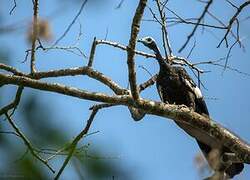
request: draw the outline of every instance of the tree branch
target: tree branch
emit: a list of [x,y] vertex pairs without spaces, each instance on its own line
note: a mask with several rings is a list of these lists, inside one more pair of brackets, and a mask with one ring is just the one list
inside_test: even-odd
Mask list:
[[137,39],[137,36],[139,32],[141,19],[142,19],[143,13],[147,3],[147,0],[140,0],[135,13],[132,24],[130,38],[129,43],[127,47],[127,61],[128,67],[129,79],[131,90],[132,95],[133,97],[136,101],[139,100],[139,92],[136,83],[136,75],[134,59],[135,53],[135,47]]
[[34,12],[33,17],[33,28],[32,41],[31,56],[31,60],[30,69],[31,73],[35,73],[36,72],[35,63],[35,57],[36,47],[36,43],[38,36],[38,2],[39,2],[38,0],[34,0],[33,9]]
[[0,116],[5,113],[7,113],[10,109],[14,109],[12,113],[11,112],[11,116],[14,112],[14,111],[17,107],[20,101],[23,89],[23,87],[21,86],[19,86],[16,93],[15,99],[9,104],[0,109]]
[[227,30],[225,34],[220,42],[217,47],[221,47],[220,46],[224,40],[226,40],[228,34],[231,30],[232,26],[234,22],[237,18],[237,16],[241,13],[243,9],[249,5],[250,5],[250,1],[248,1],[244,2],[243,4],[241,4],[239,8],[238,7],[236,12],[229,21],[228,25],[227,26]]
[[117,96],[110,96],[102,93],[90,92],[58,84],[41,82],[40,81],[25,77],[5,75],[0,73],[0,81],[8,84],[21,85],[25,87],[58,93],[82,99],[90,100],[100,102],[113,104],[118,105],[123,105],[132,107],[140,109],[147,113],[156,115],[161,116],[185,123],[196,129],[202,134],[202,136],[195,134],[189,133],[196,138],[205,143],[207,143],[206,141],[207,137],[211,138],[213,142],[219,145],[224,145],[234,152],[242,161],[246,163],[250,163],[250,146],[238,137],[217,123],[211,121],[206,117],[200,115],[192,111],[188,107],[166,104],[142,99],[141,98],[139,102],[135,102],[133,98],[129,95]]
[[55,173],[54,169],[49,165],[47,161],[43,159],[35,152],[33,147],[29,141],[25,136],[20,130],[18,127],[11,118],[8,114],[9,113],[5,113],[5,115],[8,121],[12,127],[18,135],[24,142],[27,147],[33,156],[40,161],[50,169],[50,172],[51,170],[54,174]]
[[70,145],[67,149],[69,149],[69,152],[64,162],[54,179],[56,180],[59,179],[59,178],[66,166],[69,162],[74,153],[78,143],[80,143],[78,142],[84,138],[84,137],[88,132],[90,128],[95,116],[100,109],[105,108],[112,106],[111,104],[103,104],[95,106],[94,106],[90,109],[92,109],[92,112],[89,118],[85,127],[74,139]]
[[191,38],[192,38],[198,27],[200,23],[205,16],[205,15],[207,12],[209,8],[213,1],[214,0],[209,0],[207,3],[207,4],[204,9],[200,17],[198,18],[197,23],[190,34],[187,36],[187,39],[183,45],[179,50],[178,52],[180,52],[178,53],[182,52],[189,42]]

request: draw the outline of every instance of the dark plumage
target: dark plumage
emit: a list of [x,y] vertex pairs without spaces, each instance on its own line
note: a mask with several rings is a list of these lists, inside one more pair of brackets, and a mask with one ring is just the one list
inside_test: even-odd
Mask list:
[[[145,46],[154,51],[157,60],[159,64],[160,68],[156,82],[157,89],[160,97],[163,102],[173,104],[181,105],[185,105],[192,109],[196,112],[200,114],[206,116],[210,116],[205,102],[201,92],[194,82],[183,67],[170,65],[161,55],[159,50],[153,38],[149,37],[145,37],[137,41],[144,44]],[[177,122],[175,123],[179,126],[189,134],[194,134],[199,135],[195,137],[203,136],[207,139],[206,143],[201,142],[197,140],[198,144],[212,169],[216,172],[222,172],[223,176],[225,171],[226,176],[231,178],[235,175],[240,173],[244,167],[244,163],[234,163],[226,167],[223,163],[220,163],[220,156],[226,152],[231,152],[229,149],[223,146],[223,147],[214,140],[209,137],[205,137],[200,131],[184,123]],[[216,151],[218,159],[216,162],[211,161],[209,156]]]

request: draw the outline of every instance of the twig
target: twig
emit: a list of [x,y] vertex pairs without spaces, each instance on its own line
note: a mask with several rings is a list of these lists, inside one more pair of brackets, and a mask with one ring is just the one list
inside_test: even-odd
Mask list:
[[[122,50],[127,51],[128,48],[127,47],[116,42],[114,42],[103,40],[96,40],[96,44],[102,44],[109,45],[113,47],[118,48]],[[154,58],[157,57],[153,54],[143,53],[145,52],[134,50],[135,54],[141,55],[147,58]]]
[[82,12],[82,11],[88,0],[84,0],[82,3],[82,4],[80,8],[75,17],[74,17],[72,21],[61,36],[58,38],[52,46],[53,47],[57,45],[67,34],[70,30],[73,25],[73,23],[74,25],[77,19],[80,15]]
[[196,40],[195,40],[193,45],[187,57],[187,59],[190,57],[196,45]]
[[6,113],[10,110],[13,109],[12,113],[10,114],[12,115],[17,107],[20,101],[23,89],[23,86],[19,86],[16,93],[15,99],[9,104],[0,109],[0,116],[5,113]]
[[91,67],[93,63],[95,52],[97,43],[96,38],[95,36],[92,44],[90,55],[89,58],[88,67]]
[[0,134],[9,134],[14,135],[18,137],[20,137],[19,134],[15,133],[17,132],[9,131],[0,131]]
[[125,0],[120,0],[119,4],[114,8],[116,9],[120,9],[121,8],[124,1]]
[[[181,23],[185,24],[196,25],[194,26],[198,25],[203,27],[207,27],[217,29],[225,29],[227,28],[223,26],[219,26],[208,24],[207,24],[200,22],[199,23],[191,21],[192,20],[197,21],[197,18],[189,18],[185,19],[180,16],[175,12],[169,8],[167,7],[165,7],[166,9],[176,16],[177,17],[169,17],[165,19],[171,19],[171,21],[166,21],[169,23],[173,23],[177,24]],[[207,13],[209,12],[208,10]],[[173,27],[173,24],[172,25]]]
[[79,141],[83,139],[84,135],[86,135],[88,132],[94,119],[94,118],[98,111],[99,110],[102,108],[104,108],[112,106],[111,104],[106,104],[102,105],[103,104],[95,106],[94,106],[90,109],[92,109],[92,112],[89,118],[85,127],[74,139],[71,144],[69,148],[69,152],[64,162],[54,179],[56,180],[59,179],[60,176],[72,157],[77,145],[79,142]]
[[209,0],[207,3],[207,4],[204,9],[200,17],[198,18],[197,23],[190,34],[187,36],[187,39],[183,45],[179,50],[178,52],[180,52],[178,53],[182,52],[189,42],[190,40],[193,36],[197,29],[199,25],[199,24],[204,17],[213,1],[214,0]]
[[[221,59],[213,61],[205,61],[193,64],[195,65],[206,64],[210,64],[215,66],[222,67],[224,70],[225,66],[225,62],[224,64],[219,64],[218,62],[224,59],[226,58]],[[230,70],[238,73],[241,74],[248,76],[250,76],[250,74],[245,72],[243,72],[239,70],[236,68],[231,67],[227,65],[226,68],[227,69],[229,69]]]
[[223,71],[225,71],[228,64],[228,62],[232,48],[235,46],[238,41],[236,40],[231,46],[229,49],[228,53],[227,54],[225,63]]
[[[166,27],[165,14],[163,10],[167,3],[167,0],[163,5],[161,9],[160,3],[161,4],[160,0],[156,0],[156,2],[158,9],[161,19],[162,34],[163,44],[165,51],[165,57],[168,57],[168,54],[169,52],[169,56],[170,56],[174,55],[172,53],[172,51],[169,39],[168,34]],[[168,49],[168,53],[166,52],[166,46]]]
[[17,0],[13,0],[14,5],[13,6],[9,13],[11,16],[13,12],[17,6],[16,1]]
[[186,59],[182,57],[174,56],[170,58],[173,58],[171,59],[179,60],[183,62],[187,65],[192,69],[196,70],[197,72],[204,73],[204,71],[196,67],[195,64],[193,64]]
[[[39,46],[36,47],[36,50],[41,49],[44,51],[55,50],[64,50],[70,52],[79,56],[81,56],[85,58],[87,58],[87,57],[81,49],[75,45],[67,46],[63,47],[65,46],[58,46],[48,47],[44,47],[40,40],[38,39]],[[26,50],[26,53],[30,51],[31,50]],[[78,38],[76,42],[75,44],[77,44]],[[76,51],[78,52],[75,52]]]
[[153,85],[156,81],[157,75],[159,74],[155,74],[155,75],[150,78],[150,79],[143,83],[139,85],[139,92],[140,92]]
[[221,47],[220,46],[224,40],[226,41],[228,33],[230,32],[233,24],[237,17],[242,11],[242,10],[250,4],[250,1],[248,1],[244,2],[243,4],[241,4],[239,8],[238,7],[236,12],[229,21],[228,25],[227,26],[227,30],[221,41],[219,43],[217,47]]
[[51,172],[55,173],[55,172],[52,167],[48,164],[48,162],[43,159],[35,152],[33,147],[29,141],[25,136],[20,130],[18,127],[11,118],[8,114],[9,113],[5,113],[5,115],[8,121],[17,134],[18,134],[23,141],[24,143],[27,147],[33,156],[40,161],[46,166],[50,169]]
[[[227,29],[227,26],[217,17],[209,11],[207,11],[208,16],[209,15],[220,24],[226,29]],[[238,41],[240,46],[244,48],[245,48],[243,44],[242,44],[239,38],[240,37],[236,37],[240,34],[239,33],[238,31],[236,36],[233,31],[230,31],[231,34],[233,38],[236,38],[234,39],[238,40],[240,41]],[[226,40],[225,38],[226,46],[228,46],[227,38]]]
[[152,77],[152,73],[142,65],[137,66],[145,71]]

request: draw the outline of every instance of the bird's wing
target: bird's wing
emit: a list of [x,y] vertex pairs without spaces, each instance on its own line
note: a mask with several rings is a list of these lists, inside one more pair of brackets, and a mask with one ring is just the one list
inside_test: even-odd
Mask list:
[[200,89],[199,88],[188,74],[184,68],[180,67],[176,67],[175,69],[178,74],[181,81],[186,85],[187,89],[188,89],[195,95],[197,99],[202,98],[203,96]]
[[178,72],[179,77],[185,86],[186,86],[188,90],[194,94],[196,99],[195,100],[195,105],[196,109],[195,111],[200,114],[204,114],[209,115],[209,114],[206,103],[205,102],[203,98],[203,96],[200,89],[199,88],[195,83],[190,77],[184,68],[180,67],[175,67],[177,74]]
[[164,98],[162,93],[162,89],[161,85],[157,84],[157,88],[159,96],[162,102],[164,102]]

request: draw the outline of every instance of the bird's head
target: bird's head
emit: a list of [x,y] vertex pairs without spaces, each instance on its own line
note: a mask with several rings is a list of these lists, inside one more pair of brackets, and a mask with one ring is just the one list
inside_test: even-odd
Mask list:
[[148,36],[140,39],[138,39],[138,42],[142,43],[144,45],[155,52],[159,51],[158,50],[155,40],[151,37]]

